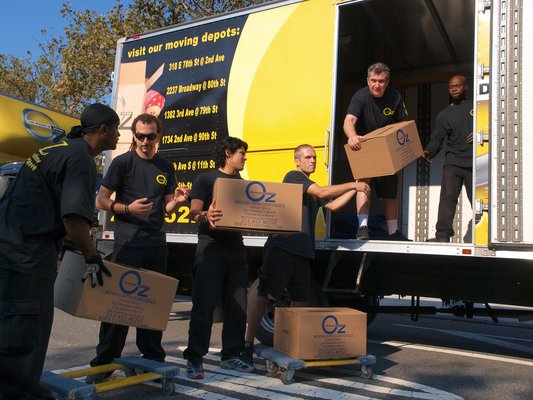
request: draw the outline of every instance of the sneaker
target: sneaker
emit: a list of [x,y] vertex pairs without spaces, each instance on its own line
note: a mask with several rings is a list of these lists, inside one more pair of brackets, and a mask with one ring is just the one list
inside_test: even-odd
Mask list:
[[254,365],[247,362],[241,357],[235,356],[224,360],[221,360],[220,367],[226,369],[232,369],[238,371],[248,373],[252,373],[256,371]]
[[387,240],[396,241],[412,241],[412,240],[403,235],[401,231],[397,230],[395,233],[391,234],[389,234]]
[[100,373],[92,375],[87,376],[85,380],[86,385],[87,384],[98,384],[102,383],[106,381],[111,377],[112,373],[113,372],[107,372],[103,373]]
[[187,366],[186,375],[191,379],[203,379],[204,377],[204,372],[202,363],[195,363],[189,360],[187,362]]
[[356,236],[356,240],[368,240],[370,239],[368,226],[367,225],[363,225],[358,228]]

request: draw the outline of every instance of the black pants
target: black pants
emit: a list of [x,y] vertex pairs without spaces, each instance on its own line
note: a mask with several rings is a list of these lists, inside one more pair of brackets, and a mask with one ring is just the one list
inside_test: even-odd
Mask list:
[[[54,399],[49,391],[40,386],[40,379],[43,368],[53,321],[53,296],[54,284],[53,280],[40,279],[24,273],[15,272],[0,268],[0,398],[5,400]],[[56,266],[56,259],[51,257],[52,266]]]
[[464,185],[470,202],[472,205],[472,168],[453,166],[455,165],[444,165],[441,185],[440,198],[438,212],[438,220],[436,226],[436,238],[448,239],[454,235],[453,222],[459,196]]
[[[115,246],[113,250],[112,261],[133,267],[146,269],[162,273],[166,273],[167,266],[168,250],[167,246],[143,248],[136,248]],[[103,365],[111,363],[114,359],[120,357],[124,348],[129,328],[128,326],[119,325],[102,322],[99,335],[99,343],[96,350],[97,356],[90,362],[91,366]],[[161,344],[162,338],[162,332],[147,329],[137,328],[136,333],[136,344],[143,357],[149,359],[157,361],[164,362],[166,354]]]
[[196,249],[194,269],[191,318],[189,328],[188,346],[183,355],[185,359],[200,363],[209,349],[213,319],[213,312],[221,299],[224,310],[224,315],[222,335],[222,349],[221,356],[223,360],[240,354],[244,345],[244,337],[246,325],[247,281],[246,251],[242,242],[228,242],[218,243],[212,239],[200,238]]

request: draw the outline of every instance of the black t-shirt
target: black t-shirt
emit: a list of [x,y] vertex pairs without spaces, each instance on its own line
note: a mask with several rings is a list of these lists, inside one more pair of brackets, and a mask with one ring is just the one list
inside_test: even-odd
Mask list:
[[397,90],[389,86],[382,97],[378,98],[372,96],[368,87],[362,88],[355,93],[352,98],[348,108],[347,113],[357,117],[356,128],[357,134],[362,136],[374,130],[390,124],[402,121],[408,119],[408,114],[402,97]]
[[287,173],[282,181],[285,183],[303,184],[302,225],[302,232],[294,234],[272,234],[268,237],[266,245],[281,248],[290,253],[311,259],[315,259],[315,226],[318,209],[321,205],[321,201],[315,197],[307,193],[308,188],[315,183],[302,172],[294,170]]
[[13,183],[0,201],[0,267],[22,272],[49,279],[55,276],[55,271],[41,271],[38,266],[44,243],[52,244],[63,238],[66,233],[62,219],[69,214],[84,217],[89,223],[93,219],[95,195],[96,167],[88,145],[81,137],[64,141],[43,148],[27,159]]
[[[195,180],[189,196],[191,200],[196,199],[203,201],[203,211],[207,211],[213,200],[213,188],[217,178],[242,179],[239,173],[232,175],[225,174],[218,169],[216,169],[199,175]],[[239,231],[220,230],[212,229],[208,222],[199,224],[198,233],[198,238],[209,237],[218,241],[242,241],[242,235]]]
[[148,202],[153,202],[153,207],[147,215],[115,214],[115,241],[120,245],[140,247],[152,247],[164,245],[166,241],[166,236],[163,230],[165,213],[165,195],[172,194],[176,183],[173,165],[157,154],[150,160],[142,158],[133,150],[114,158],[101,184],[105,187],[116,192],[115,199],[117,203],[129,204],[138,199],[146,197]]
[[430,141],[425,149],[430,153],[430,157],[434,157],[441,149],[445,143],[446,147],[445,156],[445,164],[463,167],[472,167],[473,159],[473,144],[467,141],[468,135],[473,132],[473,102],[470,98],[457,105],[450,105],[437,115],[435,127],[432,132]]

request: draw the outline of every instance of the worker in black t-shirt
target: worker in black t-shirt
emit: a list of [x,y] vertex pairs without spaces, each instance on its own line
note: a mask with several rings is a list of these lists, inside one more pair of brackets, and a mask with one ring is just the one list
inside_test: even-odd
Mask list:
[[294,159],[297,169],[286,173],[283,182],[288,183],[301,184],[303,189],[302,220],[302,232],[293,234],[270,234],[264,248],[263,261],[259,274],[258,294],[248,306],[247,315],[247,325],[243,358],[249,363],[253,363],[253,343],[263,315],[270,300],[278,300],[287,288],[291,301],[291,306],[298,307],[305,306],[310,296],[311,286],[311,279],[310,261],[315,258],[315,223],[318,211],[324,200],[332,200],[324,204],[325,208],[334,212],[342,207],[358,192],[370,196],[370,188],[368,184],[363,182],[352,182],[327,186],[320,186],[310,179],[310,175],[315,172],[316,164],[316,153],[312,145],[304,144],[297,147],[294,152]]
[[459,195],[464,185],[468,199],[472,203],[473,129],[473,101],[465,98],[468,87],[465,76],[456,75],[450,78],[448,86],[450,100],[450,104],[437,115],[435,127],[432,131],[430,141],[424,151],[424,157],[429,161],[438,154],[441,149],[445,147],[445,158],[442,179],[435,238],[437,242],[449,242],[454,233],[453,220],[455,214]]
[[81,116],[81,125],[73,128],[66,140],[62,140],[44,147],[28,158],[0,203],[0,399],[54,399],[51,393],[39,385],[53,321],[54,293],[54,282],[56,277],[58,253],[61,241],[67,235],[84,256],[89,267],[87,275],[93,279],[93,286],[98,282],[103,285],[102,273],[109,274],[91,240],[90,231],[94,210],[96,173],[96,166],[93,158],[102,151],[116,148],[119,135],[118,129],[119,118],[115,111],[104,105],[97,103],[86,107]]
[[[175,212],[180,204],[188,199],[189,188],[176,186],[175,171],[171,163],[157,154],[157,147],[162,135],[162,125],[158,118],[150,114],[141,114],[135,118],[132,124],[132,143],[129,151],[116,157],[111,163],[104,177],[96,199],[97,208],[111,212],[115,218],[115,232],[112,261],[132,267],[142,268],[165,274],[167,270],[168,249],[166,243],[166,235],[163,229],[165,215]],[[96,358],[91,361],[91,366],[105,365],[120,357],[124,347],[128,332],[128,326],[101,322]],[[138,328],[136,343],[144,358],[164,362],[166,354],[161,344],[163,332]],[[100,383],[112,374],[110,372],[87,376],[86,383]]]
[[[367,86],[357,91],[353,96],[349,105],[343,126],[349,147],[356,151],[360,150],[366,134],[381,127],[408,119],[407,111],[401,95],[397,90],[389,86],[390,76],[390,69],[386,64],[376,63],[368,67]],[[360,181],[371,183],[377,197],[383,199],[384,211],[389,236],[388,240],[408,240],[398,228],[398,202],[397,198],[398,184],[398,176],[396,174],[391,176],[377,177],[370,179],[361,179]],[[363,193],[357,193],[356,200],[359,226],[356,236],[357,240],[366,240],[370,238],[368,226],[368,220],[370,208],[370,198]]]
[[223,212],[213,202],[213,187],[217,178],[241,179],[240,173],[244,168],[246,159],[247,143],[238,138],[228,137],[217,141],[214,153],[215,169],[199,175],[194,182],[191,192],[191,205],[190,218],[198,224],[198,241],[194,263],[191,319],[189,325],[188,348],[182,353],[187,362],[187,376],[192,379],[204,379],[203,358],[208,353],[213,321],[213,313],[221,298],[224,309],[224,314],[222,334],[221,367],[246,372],[254,372],[254,366],[244,361],[240,355],[243,349],[246,320],[247,289],[248,283],[247,276],[246,253],[241,233],[237,231],[221,230],[214,229]]

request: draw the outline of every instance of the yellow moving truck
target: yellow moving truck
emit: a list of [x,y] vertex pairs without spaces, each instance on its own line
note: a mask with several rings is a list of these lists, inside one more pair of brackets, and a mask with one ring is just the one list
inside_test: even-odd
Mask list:
[[[448,79],[455,74],[466,75],[474,103],[474,203],[472,207],[463,192],[454,223],[456,234],[448,244],[426,241],[434,236],[443,159],[440,155],[430,165],[420,159],[400,171],[400,228],[413,242],[386,242],[380,200],[374,199],[371,218],[371,240],[363,242],[354,239],[357,227],[354,202],[338,213],[322,215],[318,222],[317,256],[313,269],[317,284],[312,303],[365,307],[371,317],[381,310],[378,299],[386,295],[412,296],[412,313],[443,311],[469,316],[477,314],[522,316],[531,312],[489,308],[488,303],[533,306],[533,223],[533,209],[525,206],[533,191],[526,184],[532,177],[533,136],[526,134],[525,118],[532,105],[533,77],[527,73],[533,66],[533,16],[533,1],[423,0],[284,0],[124,38],[118,42],[112,102],[121,117],[121,146],[106,159],[108,164],[114,155],[125,151],[131,141],[131,120],[142,111],[159,115],[165,128],[159,152],[174,164],[178,181],[191,186],[197,174],[214,167],[210,152],[216,139],[228,135],[242,138],[250,145],[244,178],[279,182],[287,171],[294,168],[292,150],[302,142],[315,146],[321,162],[312,178],[319,184],[338,183],[353,179],[344,151],[345,137],[341,126],[352,94],[365,85],[368,65],[381,60],[392,68],[391,84],[403,94],[409,114],[416,121],[423,146],[427,143],[437,113],[448,105]],[[190,273],[196,238],[196,226],[188,220],[189,207],[185,205],[167,219],[167,238],[171,252],[169,270],[180,278],[181,289],[190,289]],[[251,281],[255,278],[265,237],[246,235]],[[436,297],[444,300],[442,309],[416,307],[420,296]],[[113,222],[107,214],[100,247],[110,247],[113,237]],[[266,315],[260,335],[267,341],[273,325]],[[446,308],[454,300],[462,300],[465,305]],[[473,306],[477,303],[488,304],[483,310]]]

